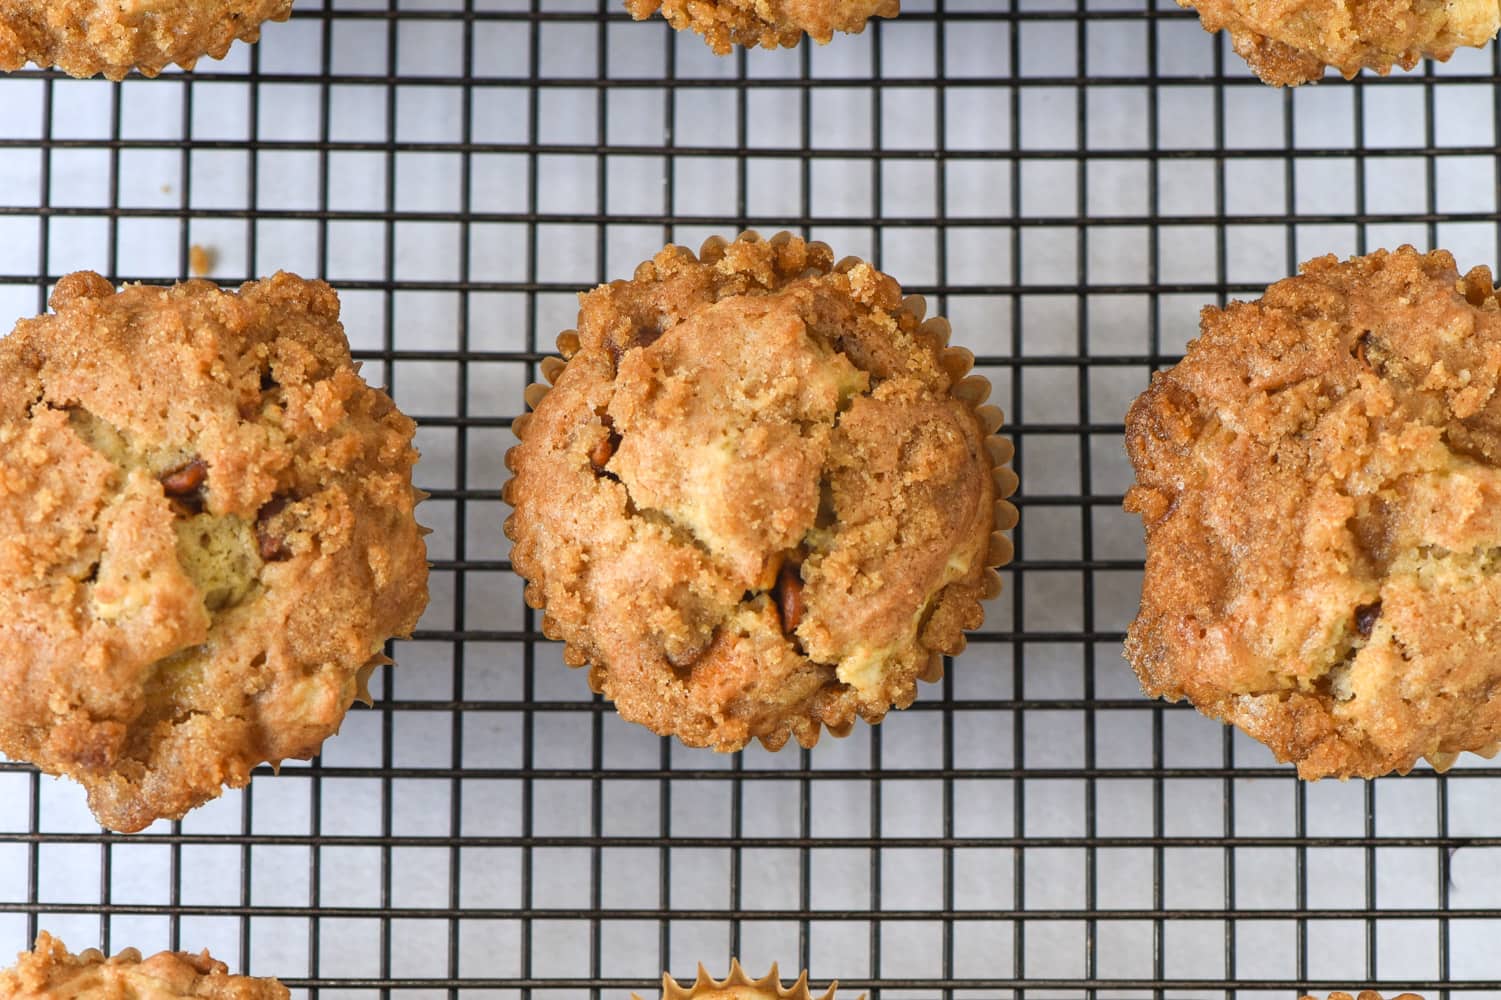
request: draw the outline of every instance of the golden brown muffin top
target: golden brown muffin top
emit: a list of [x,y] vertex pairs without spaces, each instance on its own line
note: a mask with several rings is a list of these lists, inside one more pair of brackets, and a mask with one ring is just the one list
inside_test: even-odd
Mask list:
[[1181,6],[1196,9],[1206,31],[1227,30],[1235,50],[1264,82],[1278,86],[1296,85],[1321,78],[1330,66],[1349,78],[1368,67],[1386,75],[1395,64],[1410,70],[1422,57],[1447,60],[1459,46],[1482,46],[1494,37],[1501,22],[1498,0],[1177,0]]
[[505,494],[518,510],[508,524],[516,570],[529,579],[528,602],[545,610],[543,632],[564,640],[569,664],[592,663],[591,684],[616,702],[622,716],[689,743],[734,751],[754,737],[777,749],[792,735],[811,746],[823,725],[845,732],[857,714],[873,721],[913,700],[917,678],[937,676],[942,654],[963,648],[962,632],[981,623],[980,599],[1000,585],[986,565],[1011,554],[1005,537],[991,538],[996,497],[991,449],[1006,461],[1010,445],[986,439],[1001,420],[995,408],[976,408],[990,388],[981,377],[963,378],[973,356],[945,346],[949,327],[942,319],[922,323],[920,302],[903,302],[897,283],[861,261],[834,266],[828,248],[782,234],[768,243],[751,234],[730,244],[711,240],[701,258],[670,246],[625,280],[583,294],[578,330],[559,339],[568,362],[546,368],[555,385],[517,425],[521,443],[507,458],[516,473]]
[[247,780],[256,763],[311,756],[338,725],[387,638],[411,632],[426,602],[426,550],[413,515],[414,424],[357,375],[338,317],[338,298],[327,285],[282,273],[231,293],[199,280],[168,288],[131,286],[117,293],[101,276],[84,272],[62,278],[52,297],[53,314],[21,322],[0,345],[0,752],[84,783],[100,823],[126,832],[183,812]]
[[40,933],[34,951],[19,954],[16,966],[0,972],[0,1000],[287,1000],[290,992],[276,980],[229,975],[227,966],[213,959],[206,950],[197,956],[186,953],[163,952],[146,959],[133,947],[108,958],[92,948],[74,957],[63,944],[45,932]]
[[1207,714],[1237,724],[1309,778],[1406,772],[1423,756],[1444,767],[1461,751],[1489,751],[1501,735],[1501,629],[1501,394],[1501,317],[1489,269],[1478,267],[1460,279],[1450,254],[1403,248],[1341,262],[1330,256],[1305,263],[1300,276],[1275,283],[1259,301],[1203,310],[1201,334],[1180,364],[1157,375],[1127,416],[1127,446],[1138,477],[1125,502],[1147,525],[1147,561],[1140,614],[1130,628],[1125,651],[1149,694],[1190,700]]
[[[830,984],[825,992],[815,995],[808,986],[808,974],[805,970],[792,985],[784,986],[779,978],[777,966],[773,964],[766,976],[756,980],[751,979],[737,960],[732,959],[730,971],[723,981],[716,981],[700,964],[695,981],[687,987],[681,985],[668,974],[663,974],[661,1000],[835,1000],[838,982]],[[642,1000],[638,994],[632,994],[634,1000]]]
[[75,77],[103,76],[118,81],[134,69],[151,78],[173,63],[190,70],[203,55],[221,59],[234,41],[256,42],[263,22],[287,20],[292,6],[291,0],[0,0],[0,70],[15,71],[30,61],[44,68],[55,66]]
[[701,35],[717,55],[728,54],[734,45],[771,48],[797,46],[805,33],[820,44],[828,43],[835,32],[860,33],[871,17],[895,17],[899,12],[899,0],[625,0],[625,6],[634,19],[643,20],[660,11],[675,30],[691,29]]

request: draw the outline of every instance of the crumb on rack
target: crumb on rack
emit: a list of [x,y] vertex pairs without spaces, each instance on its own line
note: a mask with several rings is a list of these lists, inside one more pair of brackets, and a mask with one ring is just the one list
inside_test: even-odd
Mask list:
[[206,247],[199,244],[194,244],[190,246],[189,266],[192,276],[201,277],[208,275],[213,269],[217,261],[217,250],[211,247]]

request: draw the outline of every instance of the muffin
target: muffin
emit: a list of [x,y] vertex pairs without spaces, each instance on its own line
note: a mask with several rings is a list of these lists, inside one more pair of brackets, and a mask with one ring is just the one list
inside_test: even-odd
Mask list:
[[412,422],[358,376],[340,323],[338,297],[327,285],[282,273],[231,293],[199,280],[168,288],[131,286],[118,292],[96,273],[76,273],[58,282],[48,316],[23,321],[0,344],[0,753],[81,782],[101,825],[131,832],[246,784],[256,763],[313,756],[358,697],[388,638],[411,633],[426,603],[426,548],[414,516]]
[[227,967],[204,952],[196,956],[186,953],[163,952],[144,960],[136,949],[127,949],[109,959],[93,948],[75,956],[48,933],[40,933],[34,951],[20,954],[16,966],[0,972],[0,997],[4,1000],[115,1000],[120,997],[157,1000],[287,1000],[290,992],[276,980],[229,975]]
[[1395,64],[1410,70],[1422,57],[1447,60],[1459,46],[1484,46],[1496,35],[1501,16],[1495,0],[1243,0],[1178,0],[1179,5],[1197,10],[1205,31],[1227,30],[1235,50],[1264,82],[1278,86],[1295,85],[1321,78],[1330,66],[1349,79],[1365,68],[1387,74]]
[[1205,714],[1237,725],[1307,777],[1368,777],[1410,770],[1422,757],[1444,769],[1464,750],[1492,754],[1501,733],[1501,453],[1501,313],[1489,268],[1477,267],[1461,277],[1450,254],[1404,248],[1343,261],[1324,256],[1267,289],[1263,299],[1203,310],[1201,332],[1177,367],[1157,374],[1127,416],[1127,448],[1138,477],[1124,503],[1145,522],[1147,556],[1140,612],[1129,630],[1125,650],[1147,693],[1172,700],[1187,698]]
[[[696,980],[688,987],[681,986],[668,974],[663,974],[661,1000],[835,1000],[838,982],[832,983],[824,993],[814,995],[808,985],[808,974],[805,970],[790,987],[783,986],[779,978],[777,967],[774,963],[766,976],[758,980],[752,980],[737,961],[732,959],[729,974],[723,981],[715,981],[700,964]],[[633,1000],[643,1000],[639,995],[632,993]]]
[[293,0],[159,0],[120,2],[101,0],[0,0],[0,70],[14,71],[31,62],[41,67],[56,67],[77,78],[101,75],[117,81],[133,70],[152,78],[172,63],[189,70],[205,55],[221,59],[235,40],[256,42],[263,22],[287,20]]
[[582,295],[578,329],[558,337],[563,358],[542,365],[553,387],[532,386],[526,397],[534,412],[518,418],[505,499],[516,508],[506,524],[515,570],[529,580],[526,602],[543,610],[542,632],[564,642],[564,662],[589,668],[590,687],[614,701],[622,717],[693,745],[734,752],[755,738],[774,750],[791,738],[812,747],[823,727],[843,736],[859,715],[871,723],[914,700],[917,680],[941,677],[943,654],[956,654],[983,617],[980,601],[1000,590],[996,567],[1012,556],[1004,531],[1015,522],[1010,443],[993,435],[1002,420],[966,349],[946,347],[950,327],[872,266],[850,257],[836,265],[827,247],[782,233],[767,242],[750,232],[730,243],[712,238],[698,255],[670,245],[633,275]]
[[[1331,992],[1328,996],[1328,1000],[1383,1000],[1382,994],[1373,990],[1364,990],[1355,995],[1340,991]],[[1420,995],[1412,993],[1404,993],[1394,996],[1390,1000],[1424,1000]],[[1320,1000],[1314,996],[1304,996],[1300,1000]]]
[[660,12],[675,30],[691,29],[702,36],[717,55],[728,55],[734,45],[771,48],[797,46],[805,33],[820,44],[828,44],[835,31],[860,34],[871,17],[894,18],[899,12],[899,0],[625,0],[626,9],[635,20],[644,20]]

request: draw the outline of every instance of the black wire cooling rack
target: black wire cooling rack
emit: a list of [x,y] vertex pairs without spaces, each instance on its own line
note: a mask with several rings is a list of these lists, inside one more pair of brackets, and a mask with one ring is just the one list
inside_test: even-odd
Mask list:
[[[627,20],[612,0],[315,0],[222,63],[116,86],[27,71],[0,80],[0,313],[34,314],[61,273],[89,266],[122,281],[183,278],[199,244],[227,284],[284,267],[334,281],[364,370],[420,420],[434,565],[434,608],[377,681],[377,708],[355,711],[321,757],[135,837],[100,833],[73,787],[0,762],[0,951],[18,951],[45,927],[77,947],[211,948],[233,966],[320,996],[617,996],[741,956],[754,973],[775,961],[880,997],[1293,997],[1292,990],[1384,986],[1448,997],[1501,996],[1501,768],[1467,760],[1450,774],[1304,786],[1259,747],[1185,709],[1143,700],[1118,651],[1140,584],[1140,526],[1118,508],[1130,476],[1119,443],[1126,403],[1192,337],[1200,305],[1260,289],[1307,257],[1409,242],[1453,248],[1463,265],[1498,261],[1496,51],[1468,51],[1411,73],[1276,92],[1170,3],[910,0],[902,17],[825,47],[714,58],[695,38]],[[689,244],[749,226],[792,229],[876,260],[951,319],[1008,412],[1022,484],[1016,560],[971,647],[911,709],[814,749],[724,757],[684,749],[619,722],[540,635],[508,565],[498,493],[511,423],[556,331],[572,325],[574,291],[628,272],[668,240]]]

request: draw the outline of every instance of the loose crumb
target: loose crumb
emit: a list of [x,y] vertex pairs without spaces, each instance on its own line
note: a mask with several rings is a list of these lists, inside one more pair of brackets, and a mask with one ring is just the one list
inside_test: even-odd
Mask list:
[[218,252],[216,248],[195,244],[190,246],[189,263],[190,273],[196,277],[204,277],[210,274],[214,269],[218,259]]

